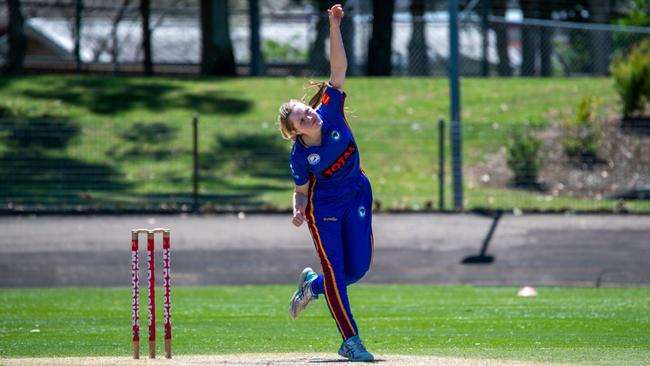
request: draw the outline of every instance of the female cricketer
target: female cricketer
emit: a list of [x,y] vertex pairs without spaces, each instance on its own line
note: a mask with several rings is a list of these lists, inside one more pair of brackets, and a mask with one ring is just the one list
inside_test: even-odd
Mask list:
[[352,361],[371,361],[375,358],[365,348],[359,336],[358,329],[352,314],[347,294],[347,287],[361,279],[369,269],[373,257],[372,214],[372,193],[370,183],[361,168],[358,148],[344,114],[344,102],[346,95],[342,90],[347,67],[347,61],[340,31],[340,24],[345,12],[338,3],[328,10],[330,29],[330,59],[331,73],[329,83],[321,83],[318,93],[313,97],[308,105],[296,100],[290,100],[281,106],[279,112],[279,129],[283,136],[294,141],[290,157],[291,174],[295,183],[293,198],[293,224],[297,227],[307,222],[322,268],[322,274],[318,275],[310,268],[305,268],[299,276],[298,288],[291,299],[289,307],[290,316],[295,320],[312,300],[324,294],[331,314],[343,338],[343,342],[338,353]]

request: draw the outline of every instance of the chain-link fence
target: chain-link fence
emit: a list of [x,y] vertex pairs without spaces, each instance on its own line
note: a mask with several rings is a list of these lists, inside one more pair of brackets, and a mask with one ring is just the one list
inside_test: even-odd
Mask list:
[[[465,207],[470,208],[478,207],[522,210],[557,211],[632,211],[648,212],[650,208],[650,160],[648,156],[650,146],[647,131],[623,129],[616,123],[601,120],[579,127],[568,121],[558,121],[544,125],[517,123],[508,124],[498,123],[479,125],[470,124],[464,127],[465,145],[464,157],[468,162],[464,164]],[[501,143],[485,146],[485,141]]]
[[[630,45],[650,36],[648,28],[521,18],[516,8],[511,9],[514,16],[488,16],[473,7],[460,14],[460,38],[461,75],[540,76],[566,76],[607,75],[612,56],[626,51]],[[25,67],[31,71],[68,70],[122,72],[141,72],[144,55],[142,33],[142,15],[139,1],[104,2],[93,0],[21,0],[21,5],[27,41]],[[293,74],[324,75],[328,73],[328,25],[325,13],[309,2],[299,5],[288,1],[260,2],[260,31],[263,73],[271,75]],[[392,27],[392,75],[446,75],[448,68],[448,25],[445,1],[418,13],[403,6],[395,8]],[[153,62],[158,73],[198,73],[201,60],[201,29],[199,3],[195,0],[167,0],[152,2],[150,11],[151,47]],[[348,1],[342,30],[348,54],[350,75],[363,75],[367,73],[369,43],[372,37],[373,21],[371,6],[362,1]],[[229,24],[232,47],[239,74],[248,74],[251,61],[250,35],[251,26],[248,2],[231,0]],[[0,15],[5,26],[0,28],[0,62],[6,62],[8,47],[7,25],[8,15],[6,7],[0,7]]]
[[[192,121],[154,122],[132,122],[105,120],[82,125],[66,119],[5,119],[0,122],[0,204],[3,211],[19,212],[32,211],[192,211],[196,209],[202,212],[247,210],[272,211],[289,209],[292,186],[288,169],[289,142],[281,140],[272,123],[251,121],[233,130],[211,118],[199,121],[197,155],[193,153]],[[604,121],[580,131],[560,120],[549,124],[509,123],[465,123],[463,129],[465,209],[503,209],[551,211],[617,211],[650,212],[650,139],[647,133]],[[376,210],[428,210],[451,209],[451,184],[448,146],[440,146],[437,122],[391,122],[375,126],[368,120],[357,120],[353,124],[364,167],[373,184]],[[440,153],[447,165],[440,196]],[[195,161],[198,190],[194,191]]]
[[[48,87],[16,87],[17,98],[0,99],[0,210],[5,211],[176,211],[289,210],[291,185],[287,166],[289,143],[280,139],[271,117],[258,120],[229,120],[233,116],[250,110],[256,99],[202,85],[195,90],[163,78],[150,81],[92,77],[47,79]],[[583,210],[650,212],[650,143],[648,129],[625,126],[610,110],[593,112],[600,118],[583,124],[557,115],[556,106],[548,105],[548,117],[510,118],[513,101],[490,95],[502,115],[496,122],[482,115],[487,109],[463,117],[463,166],[466,209]],[[648,29],[525,19],[521,20],[463,12],[460,18],[461,71],[464,75],[517,76],[576,76],[608,74],[611,58],[650,35]],[[139,1],[101,2],[53,1],[22,0],[29,51],[24,64],[28,70],[141,72],[143,58]],[[377,210],[428,210],[451,209],[451,185],[449,167],[441,181],[441,153],[448,163],[449,146],[441,146],[437,120],[411,117],[414,108],[430,108],[431,95],[421,104],[410,103],[409,95],[390,95],[401,103],[399,120],[389,120],[378,114],[363,116],[353,123],[364,166],[372,181]],[[266,75],[326,75],[328,71],[327,23],[314,7],[293,8],[286,4],[262,7],[260,34]],[[448,68],[448,23],[442,6],[418,16],[399,10],[393,16],[392,75],[446,76]],[[198,73],[200,58],[200,26],[197,1],[166,1],[153,3],[151,14],[153,60],[157,72]],[[343,30],[351,75],[364,75],[368,68],[368,45],[372,36],[372,14],[361,6],[349,8]],[[245,1],[232,4],[230,19],[231,38],[239,72],[246,75],[251,58],[249,16]],[[176,112],[158,117],[124,117],[123,113],[136,106],[155,111],[173,108]],[[195,154],[190,109],[202,112],[197,134],[198,142]],[[7,33],[0,34],[0,60],[7,60]],[[95,117],[87,119],[74,113],[85,108]],[[521,86],[520,98],[525,98],[532,85]],[[0,7],[0,13],[6,17],[6,7]],[[81,29],[77,48],[76,29]],[[412,89],[420,87],[416,77]]]
[[[141,2],[126,0],[111,2],[92,0],[21,0],[20,7],[23,19],[23,32],[26,40],[24,68],[32,72],[68,71],[113,72],[143,72],[142,63],[144,58]],[[196,1],[164,0],[151,2],[150,13],[151,46],[153,63],[159,66],[159,72],[182,73],[197,73],[200,54],[200,35],[198,6]],[[8,35],[0,37],[0,50],[8,51]],[[2,13],[5,24],[9,23],[6,7],[2,7]],[[165,65],[178,65],[171,69]]]

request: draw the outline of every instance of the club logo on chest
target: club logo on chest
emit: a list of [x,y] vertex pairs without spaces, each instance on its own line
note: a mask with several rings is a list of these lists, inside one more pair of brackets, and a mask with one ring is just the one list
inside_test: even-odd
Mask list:
[[315,165],[319,163],[321,158],[320,157],[318,154],[314,153],[308,156],[308,158],[307,158],[310,165]]
[[340,140],[340,133],[337,131],[335,130],[331,132],[331,135],[330,135],[333,140],[336,141]]

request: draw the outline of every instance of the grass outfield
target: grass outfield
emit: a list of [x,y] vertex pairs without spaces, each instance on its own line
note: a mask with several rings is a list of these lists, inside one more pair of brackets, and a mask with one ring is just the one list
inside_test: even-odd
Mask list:
[[[357,321],[369,349],[377,354],[423,355],[580,363],[610,365],[644,365],[650,360],[650,288],[540,288],[538,298],[520,298],[515,296],[516,288],[408,285],[358,285],[349,289]],[[304,352],[325,352],[335,354],[341,341],[321,298],[297,321],[291,321],[286,313],[287,301],[293,286],[221,286],[216,287],[178,287],[172,289],[173,315],[173,351],[176,355]],[[130,288],[92,289],[88,288],[54,289],[3,289],[0,294],[0,357],[130,356]],[[157,316],[159,340],[157,353],[162,355],[162,318],[160,297]],[[140,316],[143,321],[141,336],[146,340],[146,299]],[[146,341],[141,341],[141,352],[146,355]]]
[[[57,203],[64,193],[68,203],[113,208],[117,202],[123,207],[151,202],[190,202],[192,188],[191,119],[194,112],[200,115],[199,140],[201,163],[201,190],[204,200],[220,208],[233,204],[243,207],[289,209],[291,182],[287,167],[290,144],[282,140],[275,128],[278,106],[289,98],[301,98],[306,78],[216,78],[126,77],[41,75],[18,78],[0,78],[0,119],[59,119],[68,132],[66,146],[37,153],[14,149],[1,139],[16,127],[0,128],[0,157],[13,161],[38,157],[37,167],[12,163],[0,168],[0,177],[13,177],[0,194],[0,202],[10,202],[14,205],[35,200],[39,203]],[[448,81],[443,78],[349,78],[345,86],[348,96],[346,113],[355,133],[362,155],[363,167],[373,181],[374,198],[386,209],[421,210],[437,206],[438,117],[449,115]],[[500,78],[462,80],[463,163],[466,170],[481,165],[505,143],[513,127],[528,124],[547,126],[557,121],[557,115],[570,112],[584,96],[595,96],[615,110],[618,100],[610,78]],[[618,201],[609,199],[579,199],[523,190],[486,188],[466,182],[465,207],[596,210],[617,208]],[[650,212],[650,201],[628,201],[625,206],[632,211]],[[451,177],[448,173],[446,203],[451,202]],[[75,180],[76,174],[94,178],[81,183]],[[73,167],[69,172],[61,174],[61,166]]]

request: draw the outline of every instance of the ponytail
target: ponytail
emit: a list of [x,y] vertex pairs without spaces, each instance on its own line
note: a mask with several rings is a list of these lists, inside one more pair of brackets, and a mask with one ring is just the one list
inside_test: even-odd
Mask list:
[[328,83],[324,82],[309,81],[307,88],[308,89],[314,88],[318,88],[318,91],[313,95],[308,104],[310,107],[316,109],[321,102],[326,88],[327,88]]

